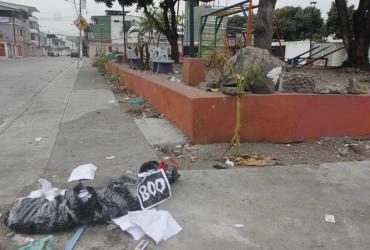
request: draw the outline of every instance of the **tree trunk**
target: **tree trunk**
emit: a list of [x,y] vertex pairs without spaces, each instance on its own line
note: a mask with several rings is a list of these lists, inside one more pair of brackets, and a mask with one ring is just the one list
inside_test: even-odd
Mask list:
[[271,52],[272,38],[273,32],[272,28],[273,20],[273,15],[275,7],[276,1],[278,0],[260,0],[259,3],[258,11],[255,23],[254,34],[254,46],[260,48],[266,49]]
[[348,10],[346,0],[335,0],[341,24],[342,31],[343,35],[343,40],[344,46],[347,52],[348,56],[347,60],[343,64],[343,66],[354,67],[369,67],[369,60],[368,55],[370,40],[370,0],[360,0],[358,8],[353,15],[353,33],[351,30],[349,25],[348,14]]

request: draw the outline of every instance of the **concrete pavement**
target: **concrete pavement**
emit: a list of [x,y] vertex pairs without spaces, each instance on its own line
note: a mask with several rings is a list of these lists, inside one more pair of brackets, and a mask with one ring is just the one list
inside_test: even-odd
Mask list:
[[[182,171],[180,180],[172,186],[172,198],[159,207],[168,210],[184,229],[178,235],[156,246],[152,240],[147,249],[221,249],[366,249],[370,249],[370,181],[370,161],[324,164],[317,166],[294,166],[235,169],[224,170]],[[23,195],[36,188],[36,182],[39,177],[45,177],[58,187],[68,187],[66,180],[73,168],[79,164],[91,162],[97,165],[96,179],[89,183],[97,187],[105,186],[110,179],[117,177],[129,170],[136,171],[142,162],[156,158],[156,154],[125,109],[121,110],[114,100],[114,96],[97,71],[86,63],[77,75],[77,71],[72,67],[56,82],[45,91],[29,109],[0,136],[0,157],[1,161],[0,192],[1,208],[8,207],[16,196]],[[134,249],[138,242],[119,230],[108,231],[105,225],[89,225],[74,249]],[[54,233],[56,239],[53,249],[63,249],[74,232]],[[7,230],[2,226],[0,230],[0,249],[15,249],[16,247],[10,237],[6,237]],[[336,220],[335,225],[324,221],[325,213],[334,215]],[[28,144],[36,137],[44,137],[39,144]],[[245,228],[233,228],[232,224],[244,224]],[[104,160],[111,155],[117,156],[112,160]]]

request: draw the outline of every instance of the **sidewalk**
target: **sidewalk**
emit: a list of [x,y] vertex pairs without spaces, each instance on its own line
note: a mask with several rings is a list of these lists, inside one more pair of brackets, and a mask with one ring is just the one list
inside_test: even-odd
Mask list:
[[[183,250],[194,249],[220,250],[229,249],[235,250],[256,249],[331,249],[335,250],[356,249],[370,249],[370,194],[370,161],[324,164],[317,166],[282,166],[221,170],[180,170],[181,178],[172,187],[172,199],[164,203],[159,208],[169,211],[183,228],[182,232],[157,246],[152,240],[146,249]],[[155,150],[151,147],[130,116],[116,105],[114,96],[98,72],[86,62],[79,73],[75,84],[63,83],[69,86],[70,95],[64,106],[66,111],[61,116],[58,133],[45,170],[38,169],[37,175],[49,180],[58,187],[68,187],[66,180],[73,168],[82,163],[93,163],[98,167],[95,180],[89,183],[96,187],[103,186],[110,180],[126,173],[127,170],[137,171],[139,166],[146,161],[156,159]],[[119,229],[108,231],[105,225],[89,225],[76,244],[74,250],[91,249],[134,249],[138,243]],[[53,250],[63,249],[75,231],[61,233],[53,234],[56,238]],[[5,249],[14,249],[14,244],[2,228],[0,238],[0,245],[6,242]],[[24,188],[23,195],[35,188],[36,176],[27,182],[28,187]],[[324,221],[324,214],[333,214],[336,220],[335,224]],[[15,188],[9,188],[8,201],[20,192]],[[13,181],[21,186],[23,179],[18,180],[15,175]],[[40,129],[40,133],[50,133],[45,126]],[[233,224],[244,224],[243,228],[234,228]],[[109,155],[117,156],[112,160],[104,160]]]

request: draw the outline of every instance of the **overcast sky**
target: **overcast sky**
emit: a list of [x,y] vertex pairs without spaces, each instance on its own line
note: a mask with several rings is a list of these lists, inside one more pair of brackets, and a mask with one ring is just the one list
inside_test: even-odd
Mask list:
[[[59,33],[67,35],[73,35],[77,34],[77,29],[72,23],[77,17],[73,4],[64,0],[2,0],[2,1],[19,4],[22,4],[36,7],[41,12],[34,15],[38,18],[41,26],[41,30],[48,33]],[[107,7],[103,4],[98,4],[93,1],[95,0],[87,0],[87,10],[83,10],[83,16],[89,20],[92,15],[103,15]],[[277,0],[277,8],[289,5],[294,6],[300,6],[304,7],[309,6],[309,3],[313,0]],[[316,7],[320,9],[324,18],[326,18],[326,14],[330,7],[332,0],[316,0],[317,2]],[[216,5],[226,6],[227,3],[229,5],[242,1],[240,0],[215,0]],[[140,15],[140,13],[136,12],[134,6],[127,9],[130,10],[132,15]],[[357,7],[359,0],[348,0],[348,4],[353,4]],[[112,9],[120,10],[121,8],[116,2]],[[184,1],[181,1],[180,7],[181,5],[180,11],[184,9]]]

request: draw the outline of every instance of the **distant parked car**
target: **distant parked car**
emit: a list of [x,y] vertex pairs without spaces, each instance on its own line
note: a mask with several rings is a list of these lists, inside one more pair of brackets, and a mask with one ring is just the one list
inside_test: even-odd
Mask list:
[[71,57],[75,57],[78,58],[79,56],[78,50],[77,49],[75,50],[71,50],[71,54],[70,55]]

